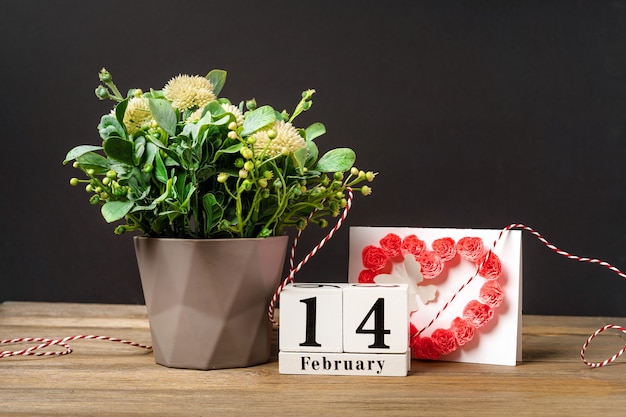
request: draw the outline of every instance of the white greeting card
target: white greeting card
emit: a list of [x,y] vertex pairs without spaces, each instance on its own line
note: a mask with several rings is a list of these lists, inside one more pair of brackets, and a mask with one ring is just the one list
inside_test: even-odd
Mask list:
[[406,283],[410,286],[410,305],[412,330],[411,345],[414,358],[514,366],[521,358],[521,312],[522,264],[521,231],[509,231],[478,229],[365,227],[350,227],[349,282]]

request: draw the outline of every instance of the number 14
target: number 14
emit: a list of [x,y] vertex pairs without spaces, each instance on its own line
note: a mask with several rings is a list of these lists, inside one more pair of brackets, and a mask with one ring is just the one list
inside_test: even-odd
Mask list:
[[[374,335],[374,343],[368,345],[369,348],[384,349],[389,349],[389,346],[385,344],[385,335],[391,334],[391,330],[385,329],[385,318],[384,314],[385,298],[380,297],[376,300],[355,331],[356,334],[370,334]],[[316,340],[317,303],[317,297],[299,300],[306,305],[306,332],[305,341],[298,345],[305,347],[320,347],[321,345]],[[372,315],[374,315],[373,323],[374,327],[369,329],[364,328]]]

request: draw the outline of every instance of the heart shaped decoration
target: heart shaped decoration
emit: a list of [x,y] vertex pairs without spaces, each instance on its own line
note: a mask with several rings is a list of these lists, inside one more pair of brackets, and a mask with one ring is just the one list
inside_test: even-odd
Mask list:
[[[351,228],[350,281],[365,283],[409,283],[409,308],[411,316],[410,342],[413,357],[420,359],[440,359],[486,363],[501,363],[488,358],[492,353],[479,353],[501,348],[503,344],[510,345],[512,340],[515,345],[507,348],[506,364],[515,364],[518,349],[517,336],[519,329],[517,317],[519,313],[519,260],[521,247],[517,246],[517,258],[513,255],[511,268],[507,268],[507,262],[503,262],[500,255],[485,243],[495,241],[490,237],[499,231],[446,229],[371,228]],[[502,329],[500,325],[511,326],[514,321],[514,332],[511,338],[511,329]],[[498,323],[502,312],[506,315],[504,323]],[[511,257],[510,250],[505,253],[508,262]],[[488,343],[495,346],[484,346]]]

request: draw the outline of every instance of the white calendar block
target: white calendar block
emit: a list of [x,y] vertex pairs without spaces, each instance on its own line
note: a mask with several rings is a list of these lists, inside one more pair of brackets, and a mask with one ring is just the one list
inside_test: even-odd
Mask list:
[[342,324],[343,298],[343,289],[348,284],[316,283],[295,283],[287,286],[281,291],[280,304],[279,349],[283,351],[300,352],[343,352]]
[[331,375],[378,376],[406,376],[410,370],[411,362],[410,349],[403,353],[391,354],[349,353],[303,352],[279,352],[279,374]]
[[343,289],[343,352],[358,353],[404,353],[408,352],[409,337],[408,284],[351,284]]

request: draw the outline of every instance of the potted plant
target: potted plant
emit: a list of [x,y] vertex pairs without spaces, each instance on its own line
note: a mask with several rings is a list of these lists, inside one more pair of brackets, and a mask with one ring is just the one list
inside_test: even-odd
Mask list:
[[266,362],[270,355],[270,324],[265,311],[282,272],[288,238],[284,231],[291,226],[303,230],[310,222],[326,228],[329,217],[337,216],[346,203],[346,191],[349,186],[367,196],[372,191],[365,183],[374,180],[375,173],[354,168],[355,152],[348,148],[333,149],[320,156],[314,140],[326,132],[324,125],[318,122],[302,129],[293,125],[295,118],[311,107],[314,90],[305,90],[293,112],[277,111],[269,105],[258,106],[254,99],[234,103],[220,95],[226,79],[226,71],[212,69],[206,77],[182,75],[173,78],[160,90],[131,89],[123,97],[106,68],[99,72],[100,83],[95,92],[100,99],[110,99],[116,102],[112,110],[102,116],[98,128],[102,143],[98,145],[80,145],[68,151],[64,164],[70,162],[82,173],[82,178],[71,178],[70,185],[84,184],[92,204],[100,206],[102,215],[108,223],[116,222],[115,233],[140,232],[134,239],[137,259],[149,317],[156,362],[171,367],[205,369],[247,366]]

